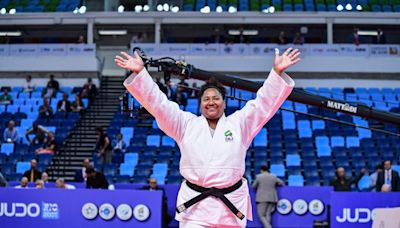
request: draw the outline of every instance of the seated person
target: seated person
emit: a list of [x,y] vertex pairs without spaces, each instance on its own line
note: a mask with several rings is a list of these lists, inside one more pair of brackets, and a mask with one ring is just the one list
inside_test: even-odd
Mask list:
[[46,96],[43,100],[43,106],[42,104],[39,108],[39,116],[43,118],[47,118],[52,116],[53,114],[53,110],[49,103],[49,100]]
[[119,133],[116,140],[113,140],[113,144],[112,142],[114,152],[117,153],[121,153],[125,152],[126,147],[126,143],[123,140],[123,135],[120,133]]
[[57,145],[53,132],[49,132],[44,144],[42,148],[38,148],[35,152],[37,153],[35,154],[50,154],[54,155],[56,152]]
[[63,94],[63,99],[58,102],[57,107],[57,111],[60,112],[69,112],[73,111],[71,109],[71,103],[68,99],[68,94],[66,93]]
[[64,179],[62,178],[58,178],[55,183],[56,184],[56,188],[65,189],[76,189],[76,187],[74,185],[66,184]]
[[82,90],[80,94],[80,97],[83,98],[89,98],[90,101],[93,101],[93,99],[97,92],[97,88],[95,84],[94,85],[91,78],[88,78],[88,80],[86,84],[84,85]]
[[3,133],[3,142],[12,143],[17,143],[20,137],[19,136],[18,131],[15,127],[15,123],[12,119],[8,124],[8,128],[5,129]]
[[36,179],[35,185],[36,189],[44,189],[45,188],[44,181],[38,179],[37,181]]
[[[46,136],[50,133],[42,126],[37,124],[38,123],[33,123],[32,128],[31,128],[27,130],[25,135],[27,140],[31,145],[36,144],[41,144],[45,143]],[[34,138],[32,139],[28,138],[30,134],[34,134]]]
[[86,173],[86,169],[91,165],[89,159],[84,159],[82,164],[82,168],[81,168],[77,170],[76,169],[75,176],[75,182],[82,182],[87,180]]
[[71,106],[71,110],[74,112],[80,112],[84,110],[85,108],[81,98],[77,95],[75,95],[75,99],[72,103]]
[[24,189],[28,188],[28,178],[24,176],[24,177],[21,178],[20,185],[13,187],[19,189]]
[[7,89],[5,89],[3,94],[1,95],[0,96],[0,104],[11,104],[12,102],[12,98],[9,94]]
[[32,77],[31,75],[27,75],[26,78],[26,83],[24,88],[24,92],[32,92],[34,89],[34,85],[32,81]]
[[86,177],[87,175],[86,188],[89,189],[108,189],[109,184],[103,173],[95,171],[95,170],[92,166],[88,166],[90,167],[86,168]]
[[60,89],[58,81],[57,82],[54,78],[54,75],[50,75],[50,80],[48,82],[46,87],[43,91],[43,97],[51,98],[55,96],[59,90]]

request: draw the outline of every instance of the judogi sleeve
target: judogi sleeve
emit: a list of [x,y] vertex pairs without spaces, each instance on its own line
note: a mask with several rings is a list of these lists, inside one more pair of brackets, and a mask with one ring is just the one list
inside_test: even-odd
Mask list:
[[263,84],[263,86],[258,90],[257,95],[255,99],[248,102],[246,104],[241,110],[235,113],[239,119],[242,137],[244,145],[248,147],[256,135],[261,129],[276,112],[292,91],[295,83],[288,75],[284,73],[280,76],[272,69],[268,77]]
[[153,80],[145,68],[138,74],[132,74],[124,81],[124,85],[131,94],[137,99],[140,104],[146,108],[146,110],[154,116],[161,130],[171,137],[178,143],[180,142],[183,136],[185,127],[189,119],[196,116],[194,114],[180,110],[178,104],[168,100],[167,96],[160,90],[158,86]]

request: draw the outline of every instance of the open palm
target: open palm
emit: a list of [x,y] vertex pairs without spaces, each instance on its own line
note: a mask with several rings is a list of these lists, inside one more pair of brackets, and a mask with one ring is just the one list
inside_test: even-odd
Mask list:
[[300,60],[299,55],[301,54],[298,49],[289,48],[281,55],[279,55],[279,51],[280,50],[276,49],[275,50],[274,69],[279,75],[288,68],[293,65],[299,62]]
[[140,56],[135,51],[133,57],[128,54],[124,52],[121,52],[119,53],[123,56],[116,55],[114,61],[115,59],[116,64],[121,68],[131,71],[135,73],[139,73],[144,68],[144,64]]

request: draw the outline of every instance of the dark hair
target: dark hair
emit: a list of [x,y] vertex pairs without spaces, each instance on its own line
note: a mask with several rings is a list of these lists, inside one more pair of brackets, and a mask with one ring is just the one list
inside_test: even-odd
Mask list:
[[93,166],[90,166],[86,168],[85,173],[90,174],[95,172],[95,170]]
[[375,170],[382,169],[383,169],[383,166],[381,165],[377,165],[375,169]]
[[261,172],[262,171],[268,171],[268,170],[267,166],[263,165],[260,167]]
[[205,83],[205,84],[201,86],[199,93],[199,98],[200,100],[206,90],[210,88],[213,88],[217,90],[221,94],[223,99],[225,100],[226,96],[226,91],[225,87],[214,78],[211,78],[210,80]]

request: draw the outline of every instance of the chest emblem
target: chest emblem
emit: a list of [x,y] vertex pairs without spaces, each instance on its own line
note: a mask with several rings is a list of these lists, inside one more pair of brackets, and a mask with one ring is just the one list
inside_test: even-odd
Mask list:
[[233,141],[233,135],[231,131],[230,130],[226,130],[228,131],[225,131],[224,136],[225,134],[225,140],[226,142],[230,142]]

